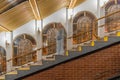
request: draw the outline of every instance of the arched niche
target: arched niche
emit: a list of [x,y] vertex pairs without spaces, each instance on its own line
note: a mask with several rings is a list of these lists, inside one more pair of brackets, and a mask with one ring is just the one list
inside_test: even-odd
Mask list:
[[6,70],[6,53],[5,49],[1,46],[0,47],[0,73],[3,72],[7,71]]
[[82,11],[78,13],[77,13],[74,18],[73,21],[73,44],[79,44],[93,39],[93,35],[92,37],[93,33],[95,35],[97,35],[97,23],[95,23],[96,18],[97,19],[95,15],[90,12],[86,11]]
[[[23,34],[18,36],[14,39],[13,44],[13,58],[14,58],[16,59],[14,59],[13,62],[14,67],[15,66],[19,66],[23,65],[27,63],[36,61],[37,58],[36,51],[33,52],[34,48],[36,48],[36,42],[34,38],[30,35],[26,34]],[[21,56],[23,57],[18,57],[17,56]],[[21,55],[25,55],[23,56]],[[17,57],[17,58],[15,58],[15,57]],[[30,53],[32,54],[29,54]]]
[[[107,32],[111,32],[117,30],[119,30],[120,28],[120,12],[115,14],[114,14],[110,16],[105,19],[105,24],[107,25],[105,25]],[[120,0],[112,0],[108,2],[105,6],[105,15],[107,15],[117,11],[120,11]]]
[[42,36],[43,34],[43,48],[44,46],[43,51],[43,56],[52,55],[50,54],[55,54],[56,52],[56,47],[57,49],[56,42],[56,35],[59,30],[60,29],[64,29],[64,44],[63,42],[64,46],[63,46],[65,50],[66,48],[66,32],[64,26],[60,23],[51,23],[47,25],[44,27],[42,34],[43,32]]

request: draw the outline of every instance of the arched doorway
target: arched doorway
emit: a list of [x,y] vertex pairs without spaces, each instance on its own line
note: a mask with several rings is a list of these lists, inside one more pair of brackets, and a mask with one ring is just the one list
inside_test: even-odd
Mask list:
[[[87,41],[92,40],[93,36],[91,35],[93,34],[97,35],[97,28],[96,24],[98,23],[94,23],[96,19],[96,17],[91,13],[87,11],[84,11],[80,12],[74,17],[73,22],[73,44],[79,44]],[[94,24],[96,25],[93,25]]]
[[0,73],[3,72],[7,71],[6,70],[6,52],[4,48],[0,46]]
[[[110,16],[105,19],[105,24],[107,25],[105,25],[107,32],[110,32],[120,29],[120,12],[115,14],[114,14]],[[120,0],[112,0],[108,2],[105,7],[105,15],[107,15],[120,10]]]
[[63,37],[64,35],[63,41],[64,39],[63,43],[63,47],[65,51],[66,49],[66,32],[64,28],[61,23],[51,23],[47,25],[46,25],[44,29],[43,30],[43,48],[44,46],[43,51],[43,56],[52,55],[50,54],[55,54],[56,52],[57,45],[56,42],[56,36],[58,35],[56,35],[59,30],[62,29],[63,29],[64,32]]
[[[13,65],[15,66],[19,66],[27,63],[36,61],[37,57],[36,59],[37,55],[36,57],[36,52],[32,52],[36,46],[36,42],[34,38],[31,36],[27,34],[23,34],[15,38],[15,40],[13,42],[13,53],[14,51],[13,58],[14,58],[16,59],[13,60]],[[23,57],[18,57],[17,56],[21,56]],[[27,54],[30,53],[32,54]],[[14,57],[17,57],[18,58],[16,58]],[[21,55],[25,55],[23,56]]]

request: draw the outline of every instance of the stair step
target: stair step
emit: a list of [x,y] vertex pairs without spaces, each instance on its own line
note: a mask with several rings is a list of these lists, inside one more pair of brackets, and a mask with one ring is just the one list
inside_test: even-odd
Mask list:
[[3,76],[0,76],[0,80],[5,80],[5,75],[1,75]]
[[54,60],[48,60],[50,61],[43,60],[43,65],[46,64],[54,62],[52,61]]
[[19,73],[17,71],[13,71],[6,74],[9,75],[15,75]]
[[[66,57],[62,55],[56,55],[55,58],[56,60],[59,59]],[[68,55],[69,57],[69,53],[68,51]]]
[[[102,42],[106,42],[109,41],[109,36],[108,36],[104,36],[104,37],[96,41]],[[110,36],[111,37],[117,37],[115,36]]]
[[91,46],[91,42],[89,43],[85,43],[82,45],[87,46]]
[[17,70],[30,70],[30,67],[22,67],[24,68],[20,68]]
[[54,61],[56,59],[54,58],[48,58],[50,59],[45,59],[43,60],[50,61]]
[[72,51],[76,51],[77,49],[77,47],[74,47],[70,50]]
[[43,56],[43,60],[50,61],[54,61],[55,59],[55,55],[53,54],[51,55],[49,55]]
[[42,60],[33,64],[30,65],[32,66],[38,66],[43,65],[42,62]]
[[36,72],[37,71],[43,66],[45,65],[40,65],[42,66],[38,65],[40,66],[30,66],[31,70],[30,68],[30,73]]
[[104,38],[101,38],[96,41],[99,41],[104,42]]
[[117,32],[112,32],[114,33],[109,33],[109,36],[116,36]]
[[120,42],[120,37],[114,36],[109,36],[108,38],[110,39],[106,42],[95,41],[95,44],[97,44],[97,47],[101,47],[110,45],[111,44],[115,44],[116,42]]

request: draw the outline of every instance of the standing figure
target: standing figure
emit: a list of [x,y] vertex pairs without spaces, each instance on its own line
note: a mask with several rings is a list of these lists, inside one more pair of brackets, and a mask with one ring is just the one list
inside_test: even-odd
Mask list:
[[56,47],[57,55],[64,55],[64,28],[61,27],[61,25],[57,27],[58,29],[58,31],[56,35],[56,41],[57,49]]

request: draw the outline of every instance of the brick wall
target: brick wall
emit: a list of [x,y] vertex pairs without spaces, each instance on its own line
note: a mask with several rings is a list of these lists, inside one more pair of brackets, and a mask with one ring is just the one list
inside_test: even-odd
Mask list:
[[109,77],[111,77],[117,75],[119,72],[120,74],[120,44],[115,44],[117,45],[114,45],[105,49],[98,51],[93,54],[73,60],[66,63],[64,63],[49,69],[50,70],[46,70],[42,72],[37,73],[31,76],[25,78],[24,80],[105,80]]

